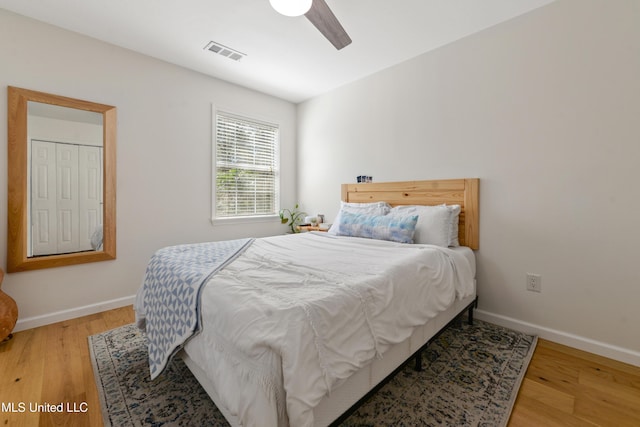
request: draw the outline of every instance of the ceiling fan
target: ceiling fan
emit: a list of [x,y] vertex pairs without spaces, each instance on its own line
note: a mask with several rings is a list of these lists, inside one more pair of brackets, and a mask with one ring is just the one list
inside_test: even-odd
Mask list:
[[308,20],[339,50],[353,42],[338,20],[324,0],[269,0],[272,7],[278,12],[287,16],[298,16],[305,15]]

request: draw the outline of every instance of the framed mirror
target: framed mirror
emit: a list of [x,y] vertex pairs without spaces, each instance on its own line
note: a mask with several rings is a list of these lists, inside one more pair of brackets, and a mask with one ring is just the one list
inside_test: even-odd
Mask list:
[[116,259],[116,107],[14,87],[8,87],[8,217],[7,272],[15,272]]

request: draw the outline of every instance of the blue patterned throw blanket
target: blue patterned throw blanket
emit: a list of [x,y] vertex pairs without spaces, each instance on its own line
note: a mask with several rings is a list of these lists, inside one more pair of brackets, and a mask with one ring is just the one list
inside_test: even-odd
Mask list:
[[199,330],[200,320],[200,290],[207,279],[223,268],[250,246],[254,239],[239,239],[226,241],[172,246],[158,250],[152,257],[147,267],[143,284],[140,292],[144,307],[142,315],[146,324],[148,342],[151,379],[155,378],[163,371],[171,357],[181,349],[185,342]]

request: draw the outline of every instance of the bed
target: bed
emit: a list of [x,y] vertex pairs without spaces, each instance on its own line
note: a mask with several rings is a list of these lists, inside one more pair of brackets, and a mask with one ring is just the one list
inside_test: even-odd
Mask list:
[[[205,274],[193,273],[205,283],[189,300],[202,303],[196,314],[198,333],[184,337],[163,362],[175,355],[181,357],[231,425],[327,425],[338,423],[363,399],[413,356],[417,354],[450,323],[467,311],[470,319],[476,302],[474,250],[478,249],[478,178],[342,185],[342,202],[338,222],[344,226],[330,233],[315,232],[235,242],[231,254],[207,269]],[[450,227],[447,239],[456,240],[459,246],[404,243],[406,227],[416,226],[419,216],[414,214],[418,206],[432,206],[441,215],[443,203],[455,212],[457,230]],[[366,238],[372,227],[361,227],[362,218],[383,222],[395,231],[390,239]],[[136,314],[150,337],[148,315],[150,303],[145,306],[145,292],[140,290],[136,304]],[[380,215],[361,215],[346,206],[373,206],[379,203],[386,210]],[[176,252],[191,256],[192,247],[183,245]],[[156,281],[161,287],[167,275],[163,272]]]

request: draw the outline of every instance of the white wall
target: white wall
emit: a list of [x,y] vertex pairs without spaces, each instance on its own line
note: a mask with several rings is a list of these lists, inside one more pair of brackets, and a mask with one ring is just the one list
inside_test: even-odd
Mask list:
[[[634,0],[562,0],[301,104],[298,109],[299,155],[299,195],[304,208],[312,213],[323,212],[332,220],[337,211],[341,182],[354,182],[357,175],[372,175],[375,181],[480,177],[480,249],[477,253],[479,306],[485,317],[540,331],[542,335],[640,365],[640,309],[639,229],[635,224],[640,208],[638,193],[640,148],[640,3]],[[525,291],[526,272],[542,274],[542,294]]]
[[[295,202],[295,153],[296,109],[295,105],[126,50],[0,10],[0,119],[0,191],[0,217],[6,225],[7,210],[7,98],[6,87],[10,85],[112,105],[118,107],[117,148],[117,259],[113,261],[10,274],[6,274],[2,289],[17,301],[20,314],[17,329],[97,311],[112,305],[129,303],[141,282],[147,262],[154,251],[165,245],[282,233],[286,229],[276,220],[270,223],[213,227],[209,220],[211,212],[211,103],[248,115],[273,120],[281,124],[283,203],[288,206]],[[0,266],[6,267],[7,228],[4,224],[0,229]]]

